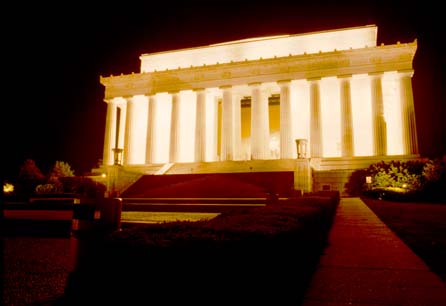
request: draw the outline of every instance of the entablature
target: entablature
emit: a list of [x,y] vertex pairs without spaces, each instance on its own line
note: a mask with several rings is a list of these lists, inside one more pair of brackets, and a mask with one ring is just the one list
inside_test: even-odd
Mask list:
[[209,88],[229,85],[234,86],[258,82],[275,82],[286,79],[294,80],[318,78],[343,75],[363,74],[388,71],[411,70],[414,56],[417,48],[417,42],[398,44],[339,51],[325,52],[314,54],[292,55],[280,57],[202,66],[144,73],[135,73],[119,76],[101,77],[100,81],[105,87],[105,100],[120,96],[149,95],[164,92],[172,92],[197,88]]

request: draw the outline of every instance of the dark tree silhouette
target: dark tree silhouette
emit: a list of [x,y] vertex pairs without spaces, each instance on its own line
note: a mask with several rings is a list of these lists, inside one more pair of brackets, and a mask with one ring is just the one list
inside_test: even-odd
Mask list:
[[17,190],[19,194],[28,195],[33,194],[37,185],[44,183],[45,177],[40,170],[33,159],[27,159],[22,165],[19,172],[18,179],[18,186]]

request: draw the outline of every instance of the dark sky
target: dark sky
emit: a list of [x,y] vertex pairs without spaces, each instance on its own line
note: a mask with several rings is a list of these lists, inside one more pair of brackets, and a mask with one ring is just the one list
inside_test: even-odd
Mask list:
[[417,1],[417,6],[409,1],[272,1],[267,4],[257,1],[167,1],[135,3],[128,1],[82,4],[63,1],[58,4],[20,4],[10,11],[10,19],[3,28],[6,52],[11,52],[5,65],[13,68],[7,77],[8,81],[2,109],[3,135],[7,142],[3,150],[6,155],[2,160],[3,175],[7,178],[16,176],[24,159],[33,158],[44,173],[57,160],[68,162],[78,175],[91,169],[102,156],[106,105],[103,101],[104,88],[99,84],[99,77],[139,71],[139,56],[144,53],[198,46],[245,38],[281,34],[292,34],[371,24],[378,24],[378,43],[392,44],[398,41],[411,42],[418,38],[418,48],[414,63],[415,73],[413,80],[417,127],[421,154],[425,156],[440,156],[446,153],[446,73],[444,40],[446,36],[445,16],[440,15],[443,10],[435,1]]

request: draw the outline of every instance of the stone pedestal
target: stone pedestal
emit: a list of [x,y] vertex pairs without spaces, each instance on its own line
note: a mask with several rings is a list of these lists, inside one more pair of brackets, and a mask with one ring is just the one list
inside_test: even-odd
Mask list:
[[106,196],[109,197],[115,197],[119,195],[119,173],[121,168],[122,167],[118,165],[108,166],[107,181],[107,189]]
[[296,162],[294,174],[294,189],[296,190],[300,190],[303,192],[311,192],[312,190],[312,176],[310,164],[309,159],[304,158],[306,159],[297,159]]

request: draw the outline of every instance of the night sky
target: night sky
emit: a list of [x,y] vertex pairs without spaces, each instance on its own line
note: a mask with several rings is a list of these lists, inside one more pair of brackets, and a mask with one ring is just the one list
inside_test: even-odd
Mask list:
[[118,75],[139,71],[139,55],[146,53],[191,47],[261,36],[301,33],[372,24],[378,25],[378,43],[393,44],[400,40],[403,44],[418,39],[418,48],[414,63],[413,87],[420,152],[422,156],[437,157],[446,154],[446,49],[443,41],[446,37],[445,16],[440,15],[443,10],[436,1],[419,1],[418,6],[408,1],[310,1],[306,5],[299,1],[272,1],[267,4],[257,1],[228,1],[177,1],[133,3],[124,1],[85,4],[62,2],[58,5],[22,4],[11,10],[10,20],[3,27],[5,49],[9,54],[4,64],[13,69],[7,76],[2,112],[3,134],[7,146],[2,146],[5,156],[2,161],[2,174],[7,178],[15,177],[25,159],[32,158],[44,173],[58,160],[68,162],[79,176],[91,170],[102,157],[106,105],[103,101],[104,89],[99,81],[100,76]]

